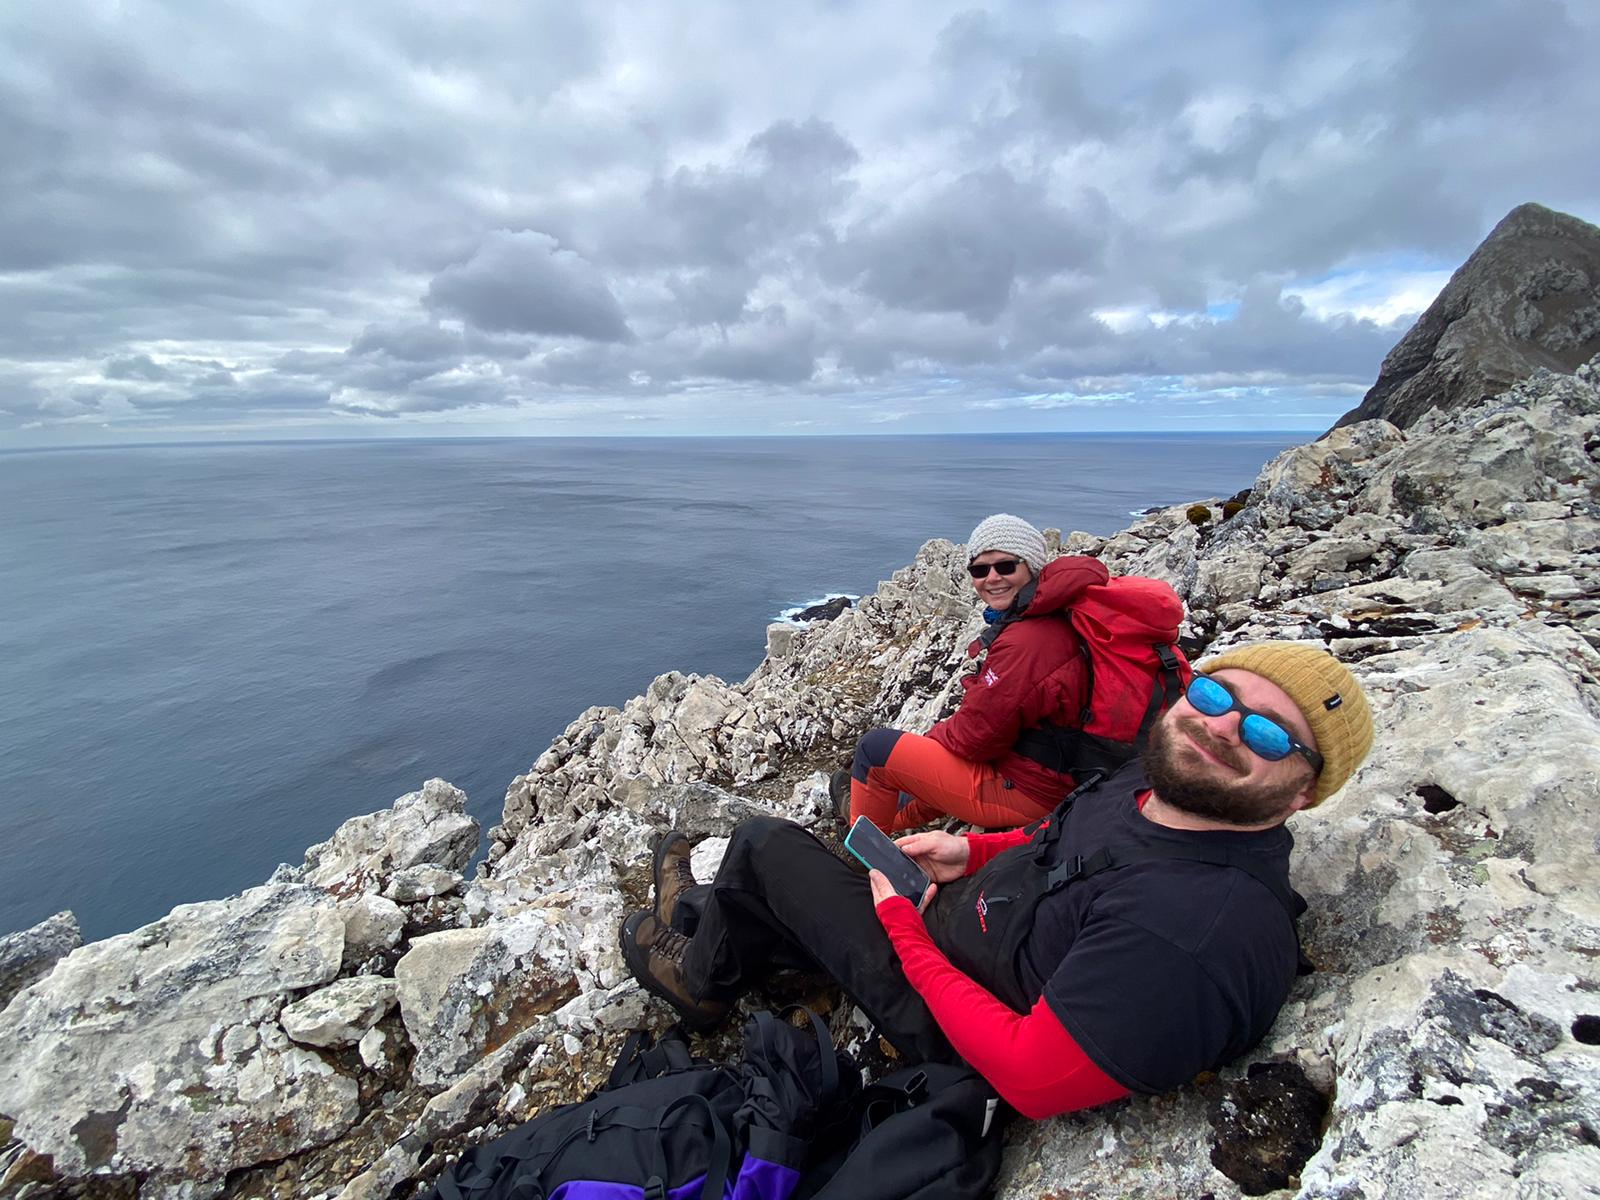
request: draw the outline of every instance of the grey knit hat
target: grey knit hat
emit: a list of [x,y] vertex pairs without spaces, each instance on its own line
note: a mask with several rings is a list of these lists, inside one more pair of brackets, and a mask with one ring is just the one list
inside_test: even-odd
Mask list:
[[987,551],[1001,551],[1012,554],[1026,563],[1036,576],[1047,560],[1047,551],[1044,537],[1040,531],[1023,519],[1008,513],[998,513],[985,518],[974,529],[967,540],[968,562]]

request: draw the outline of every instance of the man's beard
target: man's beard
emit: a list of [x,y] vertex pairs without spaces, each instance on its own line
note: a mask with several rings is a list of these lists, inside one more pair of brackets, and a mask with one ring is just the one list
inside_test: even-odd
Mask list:
[[[1154,725],[1143,757],[1146,777],[1162,801],[1193,816],[1241,826],[1257,825],[1283,818],[1290,802],[1306,788],[1306,780],[1293,778],[1271,783],[1246,783],[1244,777],[1252,767],[1252,752],[1242,745],[1217,742],[1195,718],[1169,718]],[[1190,736],[1225,765],[1204,762],[1193,748],[1184,744],[1184,735]]]

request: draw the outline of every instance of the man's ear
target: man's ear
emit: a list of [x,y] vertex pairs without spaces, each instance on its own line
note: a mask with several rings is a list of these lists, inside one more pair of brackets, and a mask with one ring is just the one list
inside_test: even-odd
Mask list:
[[1286,807],[1286,814],[1296,812],[1311,806],[1315,801],[1315,778],[1304,790],[1293,798]]

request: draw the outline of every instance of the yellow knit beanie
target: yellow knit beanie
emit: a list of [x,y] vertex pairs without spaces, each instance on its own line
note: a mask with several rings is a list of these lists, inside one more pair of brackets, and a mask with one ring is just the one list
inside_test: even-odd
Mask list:
[[1310,807],[1319,804],[1342,786],[1365,759],[1373,739],[1373,721],[1366,696],[1352,673],[1328,652],[1313,646],[1286,642],[1272,642],[1244,646],[1229,650],[1197,666],[1202,675],[1229,668],[1246,671],[1266,678],[1288,694],[1309,725],[1324,763]]

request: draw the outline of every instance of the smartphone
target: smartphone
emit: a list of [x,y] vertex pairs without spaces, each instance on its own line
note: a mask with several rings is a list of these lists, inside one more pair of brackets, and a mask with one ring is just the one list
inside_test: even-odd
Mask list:
[[886,835],[865,816],[857,819],[843,841],[845,848],[864,864],[883,873],[897,892],[906,897],[915,905],[920,903],[931,881],[927,874]]

